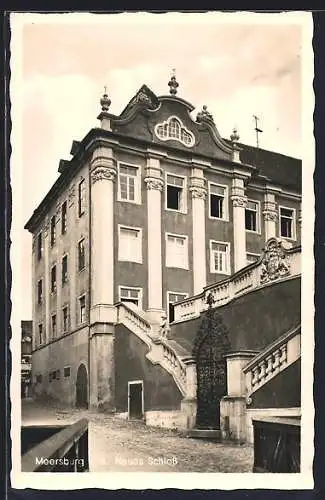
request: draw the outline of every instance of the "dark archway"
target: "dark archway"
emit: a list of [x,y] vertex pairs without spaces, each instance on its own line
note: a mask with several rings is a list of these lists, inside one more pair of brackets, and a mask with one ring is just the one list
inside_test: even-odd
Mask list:
[[224,356],[230,349],[230,345],[228,335],[228,331],[222,320],[221,316],[210,306],[203,319],[196,337],[193,350],[193,356],[196,360],[197,378],[197,406],[196,427],[208,429],[220,429],[220,399],[227,394],[227,382],[226,361]]
[[88,377],[86,368],[84,364],[81,364],[78,369],[77,375],[76,386],[76,406],[79,408],[88,408]]

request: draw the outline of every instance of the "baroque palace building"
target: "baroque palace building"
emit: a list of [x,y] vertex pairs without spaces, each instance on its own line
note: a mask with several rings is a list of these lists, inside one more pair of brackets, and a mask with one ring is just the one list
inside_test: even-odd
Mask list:
[[[175,323],[173,304],[201,294],[205,288],[228,279],[246,267],[258,262],[268,241],[275,237],[286,253],[299,244],[301,236],[301,160],[239,143],[238,131],[234,130],[229,140],[221,138],[213,118],[205,106],[193,119],[194,106],[177,95],[178,84],[174,74],[169,83],[169,94],[158,97],[144,84],[118,117],[109,112],[110,100],[106,92],[101,99],[100,127],[91,129],[81,141],[72,141],[71,160],[60,160],[58,178],[25,225],[33,236],[32,269],[33,311],[33,343],[32,366],[33,393],[37,396],[49,396],[71,405],[89,405],[130,412],[130,394],[135,397],[139,390],[141,411],[174,408],[173,399],[179,401],[180,384],[171,388],[172,371],[154,358],[154,337],[159,338],[161,325]],[[137,373],[122,378],[137,355]],[[150,339],[142,337],[145,327],[156,333]],[[136,333],[126,344],[126,331]]]

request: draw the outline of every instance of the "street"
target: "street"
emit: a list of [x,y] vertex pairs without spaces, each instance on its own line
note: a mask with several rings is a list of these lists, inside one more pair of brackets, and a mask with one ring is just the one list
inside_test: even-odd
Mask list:
[[145,426],[144,422],[123,420],[113,415],[96,412],[92,410],[83,410],[56,408],[41,406],[30,400],[24,400],[22,407],[22,424],[70,424],[84,417],[89,420],[89,452],[90,472],[139,472],[252,472],[253,450],[251,446],[209,442],[202,440],[185,438],[176,431]]

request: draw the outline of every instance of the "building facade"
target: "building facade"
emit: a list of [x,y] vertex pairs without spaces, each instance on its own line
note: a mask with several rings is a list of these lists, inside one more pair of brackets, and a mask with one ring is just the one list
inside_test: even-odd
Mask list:
[[34,394],[55,397],[71,405],[116,407],[115,388],[118,376],[113,363],[124,354],[117,351],[116,324],[117,304],[123,303],[145,320],[158,328],[165,314],[169,323],[174,321],[174,303],[202,293],[204,287],[225,279],[259,258],[268,240],[278,238],[286,249],[299,245],[301,234],[301,160],[241,144],[236,129],[228,140],[221,138],[212,116],[205,107],[193,118],[194,106],[176,95],[178,84],[174,75],[169,82],[170,91],[168,95],[158,97],[144,84],[118,117],[109,113],[110,100],[106,93],[101,100],[100,127],[92,129],[81,141],[72,141],[71,160],[60,160],[58,178],[25,226],[33,235],[33,350],[32,377]]

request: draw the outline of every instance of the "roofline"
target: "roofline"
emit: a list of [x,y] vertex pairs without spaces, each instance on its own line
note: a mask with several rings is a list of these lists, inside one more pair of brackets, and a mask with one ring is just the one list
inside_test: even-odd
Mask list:
[[[35,210],[24,226],[24,228],[32,232],[44,215],[45,210],[52,201],[65,182],[71,180],[80,167],[79,161],[87,150],[87,145],[92,146],[91,141],[93,139],[97,140],[111,138],[123,139],[123,143],[134,143],[141,145],[153,147],[153,143],[151,141],[130,136],[126,136],[120,133],[105,130],[99,127],[94,127],[87,133],[81,141],[74,141],[78,148],[75,149],[75,155],[70,161],[65,161],[70,164],[70,168],[65,168]],[[218,163],[229,164],[248,169],[256,171],[258,167],[249,164],[233,162],[232,160],[224,159],[217,159]],[[180,150],[170,145],[164,144],[162,149],[169,151],[179,153],[188,158],[192,155],[192,151],[186,151]],[[216,158],[196,152],[195,156],[200,158],[207,159],[213,162]],[[276,155],[285,156],[279,153],[267,151]],[[298,162],[302,161],[292,157],[288,157]],[[239,144],[239,146],[247,146],[244,144]],[[175,99],[182,101],[179,97]],[[146,150],[142,152],[146,155]],[[272,184],[272,180],[267,181]],[[253,145],[249,147],[254,149]],[[165,96],[169,98],[170,96]]]

